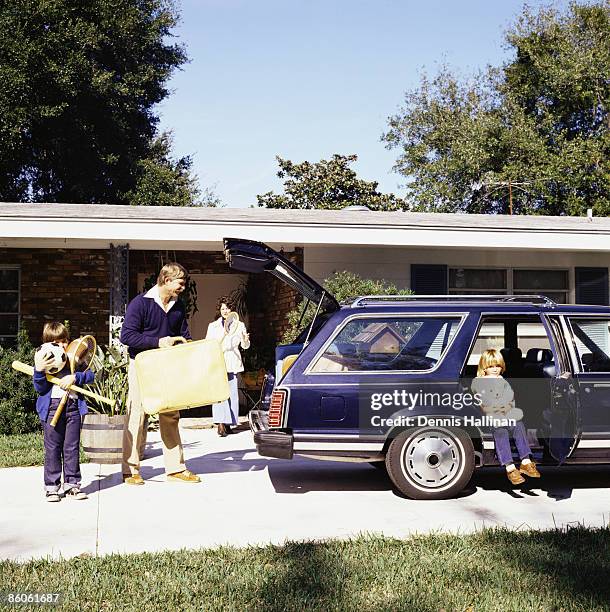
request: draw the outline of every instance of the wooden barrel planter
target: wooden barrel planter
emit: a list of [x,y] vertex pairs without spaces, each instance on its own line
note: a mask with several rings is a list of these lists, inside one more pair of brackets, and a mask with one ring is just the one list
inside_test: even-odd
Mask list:
[[126,420],[126,415],[110,416],[102,414],[90,413],[84,416],[81,434],[81,442],[83,450],[91,462],[101,464],[118,464],[122,462],[123,432]]

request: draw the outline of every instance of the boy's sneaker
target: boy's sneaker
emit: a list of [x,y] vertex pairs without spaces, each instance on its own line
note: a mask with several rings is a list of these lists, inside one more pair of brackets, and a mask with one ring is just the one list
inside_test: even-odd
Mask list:
[[78,500],[83,500],[88,499],[88,495],[80,490],[78,487],[72,487],[65,492],[65,496],[68,498],[72,498]]
[[51,491],[47,491],[46,494],[46,501],[49,502],[58,502],[62,499],[61,498],[58,492]]

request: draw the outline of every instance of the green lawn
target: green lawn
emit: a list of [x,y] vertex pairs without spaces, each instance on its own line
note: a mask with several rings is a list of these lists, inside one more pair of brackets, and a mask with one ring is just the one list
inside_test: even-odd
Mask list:
[[[348,542],[296,543],[260,548],[204,550],[74,559],[60,562],[34,561],[26,563],[0,562],[0,591],[58,591],[64,594],[64,610],[155,610],[256,611],[411,610],[422,612],[445,610],[500,611],[589,611],[610,609],[610,529],[574,529],[543,532],[515,532],[502,529],[482,531],[473,535],[457,536],[435,534],[400,540],[364,536]],[[215,520],[202,509],[202,520]]]
[[[36,466],[43,465],[44,461],[44,449],[42,432],[25,434],[0,435],[0,468],[27,466]],[[83,463],[89,462],[81,448],[80,457],[80,462]]]

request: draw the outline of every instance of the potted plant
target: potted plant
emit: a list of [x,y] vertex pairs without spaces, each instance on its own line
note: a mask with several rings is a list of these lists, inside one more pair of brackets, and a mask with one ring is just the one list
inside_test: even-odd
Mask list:
[[[83,421],[81,440],[84,452],[92,462],[107,464],[113,464],[122,462],[123,431],[126,423],[126,410],[128,386],[128,377],[127,373],[128,359],[127,354],[113,346],[106,347],[104,351],[99,345],[92,363],[92,368],[96,373],[95,381],[89,387],[98,394],[115,401],[115,405],[111,408],[108,404],[95,400],[89,400],[88,404],[91,410],[85,417]],[[142,455],[143,447],[139,453]]]

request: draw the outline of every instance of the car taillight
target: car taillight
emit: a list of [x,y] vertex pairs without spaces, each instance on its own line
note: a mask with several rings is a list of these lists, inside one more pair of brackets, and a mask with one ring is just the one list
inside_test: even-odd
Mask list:
[[286,399],[286,391],[281,389],[275,390],[272,393],[268,415],[268,423],[269,427],[281,427]]

